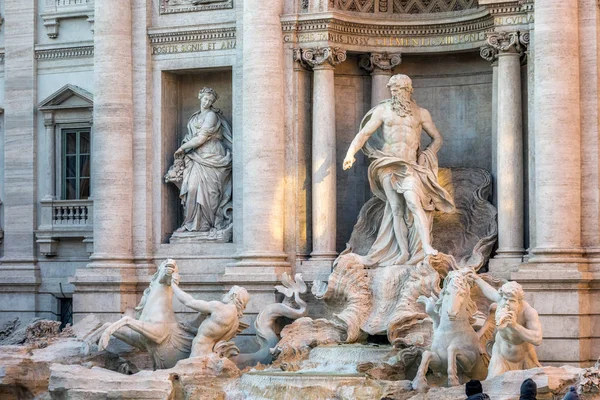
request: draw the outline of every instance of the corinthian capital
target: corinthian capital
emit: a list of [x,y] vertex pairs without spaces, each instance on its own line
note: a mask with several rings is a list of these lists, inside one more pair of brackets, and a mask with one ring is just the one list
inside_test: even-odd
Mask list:
[[336,47],[322,47],[324,48],[304,49],[301,50],[301,59],[313,68],[316,68],[330,66],[332,67],[337,65],[346,60],[346,51]]
[[529,43],[529,32],[522,33],[520,32],[493,32],[487,34],[487,40],[486,38],[487,45],[494,49],[498,54],[505,53],[517,53],[521,54],[525,51],[526,47]]
[[370,72],[391,71],[395,67],[401,63],[402,59],[401,54],[390,54],[386,52],[382,53],[372,53],[363,55],[360,60],[360,67]]

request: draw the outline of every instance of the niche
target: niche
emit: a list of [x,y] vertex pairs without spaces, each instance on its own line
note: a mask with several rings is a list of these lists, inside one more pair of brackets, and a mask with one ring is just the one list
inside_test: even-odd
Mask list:
[[[161,189],[162,196],[161,243],[193,243],[210,242],[223,243],[232,241],[233,220],[232,203],[233,198],[232,165],[232,72],[230,68],[189,70],[162,72],[162,138],[160,159]],[[215,101],[202,111],[199,96],[200,91],[203,97]],[[175,156],[176,152],[185,140],[189,147]]]

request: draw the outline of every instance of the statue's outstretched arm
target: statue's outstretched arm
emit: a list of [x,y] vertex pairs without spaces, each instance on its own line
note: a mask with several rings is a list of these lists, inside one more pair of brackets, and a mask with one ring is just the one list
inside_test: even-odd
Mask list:
[[475,274],[475,283],[478,285],[482,292],[485,297],[494,302],[498,302],[501,300],[501,296],[498,293],[498,291],[482,279]]
[[171,285],[175,295],[180,302],[186,306],[199,312],[203,313],[207,313],[207,314],[212,312],[209,302],[204,301],[196,299],[179,288],[179,286],[173,282]]
[[347,152],[344,162],[344,169],[349,169],[355,161],[354,156],[364,145],[372,134],[380,127],[383,121],[382,117],[384,112],[384,106],[378,106],[373,112],[370,119],[357,134],[353,140]]
[[525,311],[526,327],[515,323],[512,327],[513,330],[517,332],[522,339],[523,340],[537,346],[541,345],[542,341],[542,329],[538,314],[536,310],[529,306]]
[[421,117],[423,130],[430,136],[432,140],[427,149],[431,149],[435,153],[437,153],[441,147],[443,142],[443,138],[433,122],[430,114],[428,110],[421,108]]

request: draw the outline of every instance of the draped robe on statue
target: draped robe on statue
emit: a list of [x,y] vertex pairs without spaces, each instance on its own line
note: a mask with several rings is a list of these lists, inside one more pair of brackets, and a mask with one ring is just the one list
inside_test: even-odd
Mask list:
[[[412,214],[405,203],[403,194],[407,191],[413,191],[419,197],[421,205],[426,214],[430,232],[433,219],[433,211],[438,210],[446,212],[453,212],[455,208],[452,197],[438,182],[437,176],[438,168],[437,156],[433,150],[427,149],[419,153],[424,160],[423,165],[402,159],[397,155],[384,143],[381,127],[369,138],[362,151],[372,160],[368,170],[368,177],[371,190],[376,197],[385,203],[385,207],[382,220],[375,240],[367,254],[359,257],[361,263],[367,267],[371,267],[408,264],[413,266],[425,258],[420,239]],[[398,238],[394,230],[392,207],[389,202],[382,184],[383,180],[389,177],[400,199],[402,220],[405,228],[406,237]],[[369,121],[375,107],[366,114],[361,123],[360,130]],[[403,240],[408,250],[408,254],[402,252],[398,240]]]
[[184,209],[184,220],[182,228],[188,231],[208,231],[214,228],[219,229],[225,229],[231,222],[232,172],[232,165],[231,146],[232,142],[231,129],[219,110],[213,109],[218,121],[212,126],[204,126],[205,115],[198,112],[192,115],[188,123],[188,133],[183,140],[184,144],[203,132],[207,137],[204,143],[186,153],[184,158],[185,166],[180,192],[180,196]]

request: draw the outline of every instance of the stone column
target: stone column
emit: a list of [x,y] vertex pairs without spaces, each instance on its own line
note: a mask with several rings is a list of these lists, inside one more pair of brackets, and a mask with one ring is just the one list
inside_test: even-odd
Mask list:
[[242,217],[243,221],[242,244],[238,254],[239,261],[228,268],[227,275],[249,274],[256,276],[262,275],[264,279],[274,279],[289,267],[283,247],[284,203],[285,174],[284,169],[284,109],[283,42],[280,18],[282,11],[283,1],[245,0],[244,4],[242,42],[243,90],[238,94],[243,97],[242,117],[243,123],[241,132],[234,133],[236,138],[242,141],[243,159],[243,187],[236,186],[234,190],[242,190]]
[[581,236],[581,184],[582,180],[581,165],[580,54],[578,6],[559,0],[546,0],[536,3],[535,15],[536,39],[534,61],[536,66],[534,79],[535,91],[535,194],[536,215],[535,224],[535,246],[531,249],[530,262],[544,262],[559,263],[582,261]]
[[392,74],[392,69],[399,65],[402,61],[401,54],[375,53],[370,53],[362,57],[360,61],[360,66],[371,73],[371,107],[374,107],[384,100],[390,98],[390,93],[387,84]]
[[302,59],[302,50],[297,48],[293,50],[293,114],[289,116],[295,137],[296,155],[294,167],[296,171],[296,260],[301,262],[309,259],[312,240],[311,201],[312,197],[311,190],[311,159],[312,155],[311,146],[311,111],[312,107],[311,86],[312,73],[309,66]]
[[335,114],[335,94],[334,71],[335,66],[346,59],[345,51],[335,48],[326,47],[317,49],[303,50],[302,57],[313,69],[313,84],[312,149],[312,228],[313,246],[311,258],[315,260],[333,261],[337,257],[336,246],[336,139]]
[[[94,108],[93,113],[94,125],[93,138],[92,175],[94,210],[94,252],[87,268],[78,270],[74,281],[76,293],[74,300],[75,315],[78,319],[88,312],[104,313],[103,319],[115,319],[127,308],[136,305],[136,272],[132,261],[133,153],[133,72],[132,49],[132,0],[95,0],[94,68]],[[106,302],[97,292],[101,283],[105,290]]]
[[56,191],[56,183],[55,178],[56,178],[55,155],[55,126],[53,113],[44,113],[44,123],[46,134],[47,147],[46,148],[46,162],[47,168],[45,172],[45,178],[47,187],[45,197],[44,195],[43,200],[50,201],[56,199],[55,189]]
[[515,264],[521,262],[524,254],[524,212],[523,139],[520,58],[524,50],[524,45],[528,43],[528,35],[515,32],[500,32],[489,34],[487,39],[488,47],[484,47],[481,52],[482,56],[489,60],[497,59],[498,66],[497,77],[497,111],[496,115],[497,145],[496,157],[497,183],[498,224],[498,249],[495,257],[505,263],[511,263]]
[[4,136],[4,164],[3,168],[4,192],[3,204],[4,224],[4,253],[0,261],[0,319],[19,317],[23,319],[35,316],[39,306],[39,296],[36,291],[40,281],[36,255],[36,246],[34,232],[37,228],[37,153],[36,149],[37,115],[34,111],[37,102],[35,53],[37,2],[6,1],[4,5],[4,17],[6,22],[2,26],[5,41],[4,88],[5,127]]

